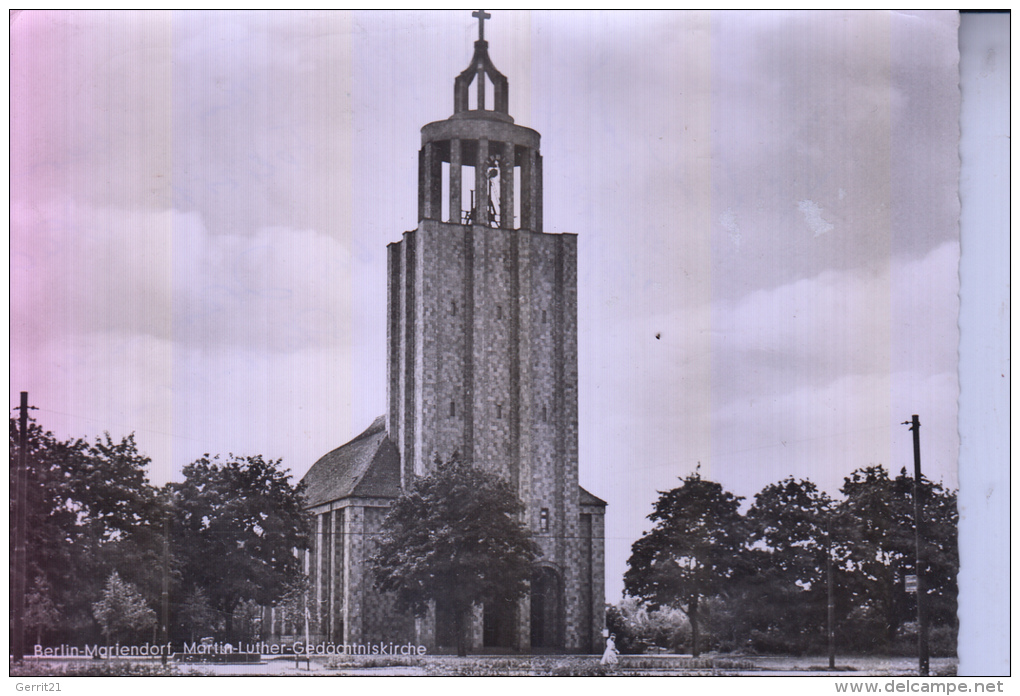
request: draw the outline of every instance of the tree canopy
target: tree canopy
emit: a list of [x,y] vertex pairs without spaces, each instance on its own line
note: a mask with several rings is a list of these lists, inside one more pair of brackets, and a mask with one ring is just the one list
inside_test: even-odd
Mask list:
[[755,495],[754,502],[747,511],[748,539],[747,557],[754,570],[737,591],[746,600],[740,623],[752,646],[760,649],[774,647],[787,652],[803,652],[825,644],[827,613],[827,560],[833,538],[832,520],[836,510],[833,501],[811,481],[789,478],[768,485]]
[[[60,440],[30,419],[26,431],[27,448],[26,533],[27,560],[25,624],[37,642],[93,641],[106,632],[120,633],[118,610],[103,609],[126,597],[133,603],[141,602],[156,617],[161,611],[164,576],[168,574],[171,614],[179,627],[178,637],[189,636],[192,629],[230,632],[233,610],[247,600],[271,605],[304,579],[293,549],[307,547],[308,529],[299,486],[293,485],[278,463],[257,457],[230,457],[227,462],[204,458],[184,468],[184,481],[159,490],[148,481],[150,459],[138,450],[133,434],[117,440],[107,433],[93,442],[78,438]],[[12,465],[19,455],[19,419],[9,419],[10,454]],[[11,539],[14,543],[15,485],[10,485]],[[194,618],[196,628],[181,624]],[[12,481],[17,467],[10,466]]]
[[694,656],[700,655],[699,634],[699,606],[703,598],[718,596],[743,569],[743,547],[746,536],[743,520],[739,513],[740,498],[726,491],[717,483],[703,479],[697,471],[681,481],[681,486],[661,493],[649,518],[656,524],[651,531],[634,543],[624,580],[626,593],[642,600],[654,609],[664,605],[681,609],[689,618],[692,631],[692,649]]
[[[916,619],[916,598],[904,591],[905,575],[916,574],[913,496],[913,478],[903,470],[893,479],[884,467],[877,465],[859,469],[846,478],[841,491],[846,498],[841,505],[842,533],[846,540],[843,565],[845,569],[857,632],[873,633],[870,640],[878,646],[887,647],[895,641],[900,627]],[[958,519],[956,494],[921,477],[921,490],[925,521],[922,545],[922,560],[927,562],[926,582],[932,626],[955,626],[958,565],[957,529]]]
[[[916,615],[916,596],[906,592],[904,576],[916,573],[913,509],[913,480],[903,471],[894,479],[879,465],[858,469],[845,478],[840,501],[833,500],[808,480],[785,479],[761,489],[744,516],[739,513],[739,499],[695,472],[674,489],[661,493],[649,518],[657,525],[634,544],[625,577],[625,592],[652,609],[668,605],[682,609],[690,619],[692,651],[698,655],[701,626],[710,625],[712,646],[786,653],[821,652],[826,648],[827,566],[831,554],[837,644],[840,650],[889,653],[908,649]],[[922,548],[934,649],[949,655],[955,650],[958,553],[956,493],[922,478],[921,487],[924,517]]]
[[[159,507],[155,488],[148,483],[147,472],[151,460],[139,452],[132,434],[116,442],[107,432],[92,443],[76,438],[61,441],[30,418],[26,433],[27,466],[26,519],[27,577],[29,618],[38,641],[47,636],[55,640],[67,640],[96,634],[92,605],[102,591],[104,581],[113,571],[140,588],[144,597],[154,604],[158,597],[158,573],[163,566],[153,566],[151,557],[161,544]],[[8,420],[11,463],[19,456],[20,440],[18,419]],[[15,534],[13,519],[15,508],[13,479],[15,466],[11,466],[10,535]]]
[[445,608],[456,618],[458,654],[464,654],[466,622],[474,606],[492,602],[516,599],[528,591],[532,565],[540,551],[520,519],[523,506],[508,484],[501,477],[454,458],[447,462],[437,461],[433,473],[417,479],[394,503],[385,521],[373,566],[377,588],[394,594],[397,607],[420,616],[427,612],[430,602]]
[[174,549],[183,557],[184,575],[193,597],[195,588],[200,588],[210,604],[224,619],[227,639],[233,639],[233,613],[242,602],[252,601],[262,605],[274,605],[304,578],[294,549],[308,548],[310,527],[302,496],[302,484],[293,485],[287,472],[281,469],[279,461],[268,461],[259,456],[242,457],[231,455],[225,460],[204,457],[183,468],[184,482],[170,486],[171,506],[175,512]]
[[133,638],[144,638],[144,632],[152,630],[156,624],[156,614],[146,603],[143,597],[132,584],[124,582],[115,570],[109,577],[103,590],[101,599],[93,604],[93,612],[108,642],[119,641],[126,641]]

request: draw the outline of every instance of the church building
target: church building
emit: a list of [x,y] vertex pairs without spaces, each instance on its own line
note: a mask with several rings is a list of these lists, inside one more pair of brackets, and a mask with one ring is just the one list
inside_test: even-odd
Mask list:
[[432,653],[454,649],[453,621],[439,607],[421,620],[395,612],[389,599],[375,590],[369,565],[377,534],[392,501],[417,478],[454,455],[498,473],[511,483],[526,508],[526,523],[543,552],[533,569],[530,593],[518,602],[478,608],[467,644],[472,652],[600,652],[604,622],[604,518],[606,503],[578,485],[577,235],[543,233],[542,164],[539,132],[516,124],[508,112],[508,79],[493,66],[484,35],[485,12],[476,12],[480,31],[469,66],[454,79],[454,111],[448,119],[424,125],[418,157],[418,227],[388,245],[387,410],[363,434],[320,458],[304,476],[308,509],[314,516],[314,546],[305,554],[312,640],[351,644],[385,642],[422,644]]

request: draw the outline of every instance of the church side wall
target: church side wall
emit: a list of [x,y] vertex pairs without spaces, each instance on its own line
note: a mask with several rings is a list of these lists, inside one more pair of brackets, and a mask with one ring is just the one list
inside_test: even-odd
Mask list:
[[[362,585],[363,621],[362,637],[364,642],[373,642],[405,644],[415,642],[415,621],[412,615],[398,613],[394,607],[394,599],[392,595],[380,592],[374,588],[374,577],[370,569],[366,567]],[[364,522],[365,538],[364,551],[366,559],[372,559],[378,547],[378,536],[388,509],[384,507],[364,507]]]
[[[389,499],[360,498],[340,500],[314,509],[314,541],[308,552],[308,566],[310,585],[309,601],[313,609],[310,630],[313,641],[352,645],[373,643],[426,644],[413,615],[396,612],[393,596],[376,590],[370,562],[378,547],[379,535],[390,504]],[[304,640],[303,618],[299,616],[285,626],[283,611],[271,615],[277,625],[272,627],[278,636],[287,631],[293,634],[293,639]]]
[[591,528],[590,549],[589,553],[591,558],[591,603],[590,608],[592,619],[590,639],[593,653],[599,653],[603,646],[602,632],[605,627],[605,508],[600,506],[587,508],[591,516]]
[[584,652],[595,653],[600,652],[603,640],[602,633],[605,623],[605,567],[604,544],[604,508],[597,506],[582,506],[580,517],[580,533],[576,542],[577,548],[576,554],[581,560],[580,605],[581,613],[578,637],[579,641],[578,649]]
[[592,599],[594,594],[593,579],[592,538],[593,529],[591,514],[581,512],[579,529],[580,533],[578,538],[574,543],[578,547],[576,555],[580,560],[579,574],[581,578],[579,603],[581,608],[578,634],[579,640],[578,648],[583,652],[594,652],[590,640],[594,618],[591,611]]

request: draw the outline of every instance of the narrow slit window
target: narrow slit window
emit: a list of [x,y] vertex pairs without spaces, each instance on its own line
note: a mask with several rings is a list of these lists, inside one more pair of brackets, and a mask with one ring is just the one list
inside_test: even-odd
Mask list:
[[542,508],[540,512],[540,517],[539,524],[540,532],[545,533],[549,531],[549,512],[548,508]]
[[544,422],[548,421],[547,420],[547,408],[546,406],[542,406],[541,413],[541,420]]
[[441,165],[441,204],[440,219],[453,222],[459,222],[459,220],[454,220],[450,213],[449,206],[451,178],[450,177],[450,163],[444,161]]
[[548,322],[547,321],[547,311],[542,309],[542,313],[541,318],[543,324]]
[[520,229],[521,201],[523,193],[521,186],[521,169],[518,164],[514,169],[513,175],[514,207],[513,213],[514,217],[512,229]]
[[455,417],[456,415],[456,405],[454,401],[451,401],[449,405],[449,416],[451,417]]
[[496,308],[496,318],[497,320],[501,320],[503,318],[502,307],[501,305],[497,305]]
[[502,416],[502,405],[500,404],[496,404],[496,418],[501,420]]
[[457,304],[455,300],[451,302],[451,315],[456,317],[457,313]]

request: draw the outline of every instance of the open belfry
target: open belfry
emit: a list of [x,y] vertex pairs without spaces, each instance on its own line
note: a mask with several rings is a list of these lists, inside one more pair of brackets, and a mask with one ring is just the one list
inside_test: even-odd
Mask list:
[[[487,13],[478,11],[479,34],[469,66],[454,80],[454,115],[424,126],[418,160],[418,226],[388,246],[387,412],[355,439],[320,458],[304,477],[309,510],[315,515],[314,544],[305,559],[309,578],[310,632],[316,640],[348,644],[415,641],[435,653],[455,648],[454,621],[439,607],[420,620],[395,612],[390,601],[375,590],[368,562],[389,504],[417,477],[455,456],[498,473],[511,483],[526,508],[526,523],[542,551],[532,573],[530,594],[517,602],[477,608],[468,641],[470,650],[496,652],[600,652],[604,622],[604,503],[578,484],[578,388],[576,235],[543,233],[542,166],[539,132],[516,124],[508,112],[508,79],[493,66],[483,32]],[[273,634],[303,634],[304,627],[274,611]]]

